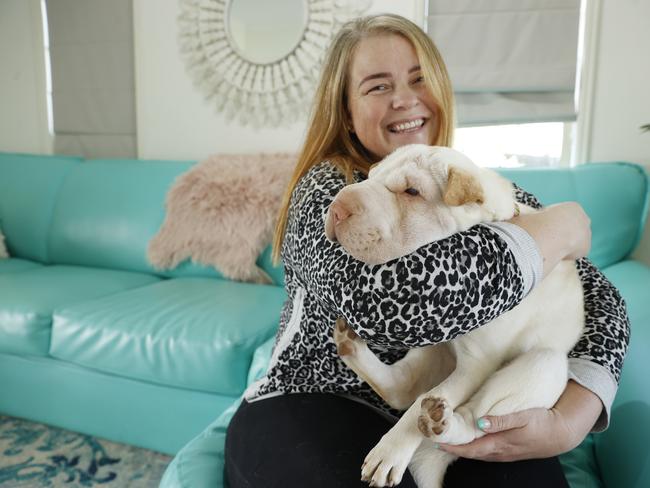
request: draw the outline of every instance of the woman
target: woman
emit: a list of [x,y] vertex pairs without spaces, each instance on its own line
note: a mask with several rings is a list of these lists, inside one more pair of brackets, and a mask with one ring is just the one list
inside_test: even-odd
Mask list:
[[[528,291],[561,260],[585,256],[590,244],[589,220],[576,204],[563,204],[504,223],[478,227],[423,247],[407,256],[376,267],[355,260],[324,236],[323,218],[333,197],[348,182],[363,179],[371,165],[401,145],[415,143],[451,146],[453,130],[453,94],[445,67],[433,43],[416,25],[398,16],[382,15],[357,20],[345,25],[335,38],[325,62],[306,139],[282,209],[274,243],[276,259],[281,249],[288,299],[282,311],[279,333],[266,377],[251,387],[229,427],[226,444],[226,473],[231,487],[295,487],[368,486],[359,479],[364,457],[395,421],[395,413],[339,360],[331,335],[337,317],[342,316],[384,362],[393,363],[411,348],[445,341],[483,324],[518,304]],[[469,486],[480,481],[483,486],[567,486],[556,456],[576,446],[590,430],[605,429],[628,339],[628,323],[623,303],[616,291],[590,263],[580,260],[579,267],[585,290],[586,332],[571,356],[571,378],[564,393],[553,410],[535,409],[503,417],[483,419],[482,429],[494,433],[465,446],[440,446],[444,449],[474,460],[461,459],[448,470],[444,486]],[[453,286],[442,278],[451,266],[461,277],[465,287]],[[605,351],[596,337],[604,324],[611,333],[611,347]],[[532,196],[518,191],[520,200],[535,204]],[[400,486],[415,486],[407,472]],[[478,461],[523,461],[500,463]]]

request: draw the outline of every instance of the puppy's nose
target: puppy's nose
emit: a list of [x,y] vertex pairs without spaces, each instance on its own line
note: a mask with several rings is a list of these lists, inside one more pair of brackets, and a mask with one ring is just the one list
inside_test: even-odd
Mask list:
[[343,221],[349,217],[351,213],[346,206],[341,203],[341,202],[337,200],[332,203],[330,209],[334,218],[334,223],[336,224]]

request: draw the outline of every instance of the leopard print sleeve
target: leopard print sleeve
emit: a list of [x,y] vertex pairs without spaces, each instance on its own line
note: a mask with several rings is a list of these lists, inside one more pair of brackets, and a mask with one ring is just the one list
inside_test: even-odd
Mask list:
[[309,170],[293,192],[282,257],[286,265],[293,269],[295,279],[327,307],[335,309],[363,339],[378,346],[398,348],[410,348],[446,341],[488,322],[517,305],[523,299],[523,279],[514,255],[496,233],[485,226],[477,226],[443,240],[427,245],[404,257],[381,265],[370,266],[354,259],[337,243],[332,243],[325,238],[323,222],[330,203],[345,183],[342,175],[330,163],[323,163]]
[[[584,291],[585,327],[583,334],[574,348],[569,354],[570,358],[586,360],[604,367],[609,371],[618,384],[629,341],[630,333],[629,319],[625,302],[618,291],[602,272],[587,259],[583,258],[577,261],[577,267]],[[515,186],[515,196],[519,202],[536,208],[542,208],[541,204],[534,196]]]

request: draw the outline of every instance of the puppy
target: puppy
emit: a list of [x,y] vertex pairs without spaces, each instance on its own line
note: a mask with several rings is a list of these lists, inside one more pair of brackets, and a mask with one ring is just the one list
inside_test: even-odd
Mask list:
[[[434,443],[464,444],[484,435],[475,422],[484,415],[501,415],[536,407],[551,408],[565,389],[568,377],[568,353],[576,343],[584,327],[582,287],[574,262],[562,261],[518,306],[489,323],[447,343],[410,350],[402,360],[390,366],[380,362],[363,340],[350,330],[341,318],[334,329],[334,338],[343,361],[375,390],[391,407],[407,411],[396,424],[368,454],[362,467],[362,479],[377,487],[398,485],[407,466],[420,488],[440,488],[448,465],[455,460],[455,456],[435,449]],[[354,257],[369,264],[380,264],[407,254],[424,245],[485,222],[510,219],[517,212],[533,212],[531,208],[516,203],[512,184],[492,170],[477,167],[464,155],[450,148],[412,145],[398,149],[372,168],[366,181],[345,187],[330,205],[325,223],[325,233],[330,240],[337,241]]]

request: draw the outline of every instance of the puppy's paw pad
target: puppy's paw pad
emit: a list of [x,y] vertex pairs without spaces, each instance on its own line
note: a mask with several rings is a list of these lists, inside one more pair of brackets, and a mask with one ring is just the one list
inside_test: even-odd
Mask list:
[[436,397],[425,397],[421,403],[421,412],[418,421],[418,427],[422,434],[428,437],[437,436],[443,434],[447,429],[449,425],[449,420],[453,413],[447,402],[444,398]]

